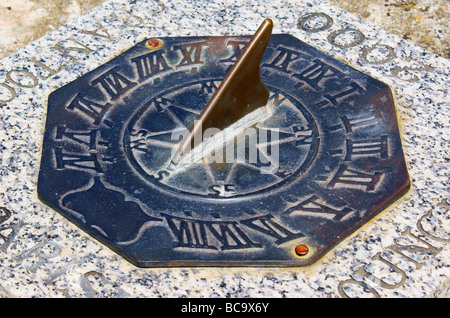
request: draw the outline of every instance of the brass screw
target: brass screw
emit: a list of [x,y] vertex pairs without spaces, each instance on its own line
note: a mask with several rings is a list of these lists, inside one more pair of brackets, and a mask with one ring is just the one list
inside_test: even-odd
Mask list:
[[146,40],[145,46],[150,49],[156,49],[160,48],[163,44],[161,40],[155,39],[151,39],[147,41]]
[[297,245],[295,248],[295,253],[299,256],[304,256],[308,254],[309,250],[309,248],[305,245]]

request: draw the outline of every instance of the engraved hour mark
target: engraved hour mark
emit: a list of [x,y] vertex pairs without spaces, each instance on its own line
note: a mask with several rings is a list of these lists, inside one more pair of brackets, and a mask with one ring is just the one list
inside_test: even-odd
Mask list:
[[137,68],[139,80],[140,83],[145,80],[170,68],[164,56],[162,51],[151,52],[131,59],[131,62],[134,63]]
[[161,215],[165,218],[171,230],[177,241],[174,243],[174,247],[180,247],[197,248],[221,250],[227,250],[262,247],[258,244],[253,242],[239,226],[238,222],[234,221],[208,221],[177,217],[162,213]]
[[[207,41],[201,41],[199,42],[182,44],[173,46],[173,50],[180,51],[182,56],[180,61],[177,66],[201,65],[205,62],[201,60],[202,48],[208,47]],[[198,70],[197,67],[192,67],[192,71],[194,72]]]
[[99,124],[103,116],[108,110],[112,104],[108,103],[102,104],[95,102],[88,98],[82,91],[75,96],[75,98],[68,104],[67,109],[75,111],[75,110],[80,112],[86,115],[92,119],[94,119],[94,124]]
[[244,48],[248,43],[248,41],[230,40],[227,41],[227,46],[231,46],[233,53],[231,56],[225,59],[223,59],[219,62],[235,62],[241,53]]
[[322,199],[317,195],[313,194],[308,198],[289,207],[284,213],[291,215],[315,215],[327,218],[331,216],[334,221],[339,221],[353,211],[353,209],[347,206],[340,208],[333,207],[328,204]]
[[381,137],[375,138],[356,139],[348,138],[346,139],[344,149],[331,149],[329,152],[332,156],[340,156],[344,154],[344,150],[345,148],[345,154],[344,161],[351,161],[355,157],[359,158],[364,157],[377,156],[381,159],[385,159],[389,158],[389,152],[388,135],[382,135]]
[[337,171],[330,182],[328,184],[328,188],[334,188],[337,184],[341,184],[352,187],[362,189],[366,191],[373,191],[384,174],[381,172],[375,172],[372,174],[360,171],[350,168],[345,164],[341,164]]
[[335,106],[339,104],[340,101],[350,95],[355,94],[353,93],[358,93],[363,90],[364,90],[359,84],[355,82],[351,82],[348,86],[345,87],[343,91],[341,91],[336,94],[332,95],[328,94],[324,94],[324,97]]
[[351,133],[358,129],[365,128],[369,126],[375,126],[379,125],[382,120],[382,114],[380,110],[377,110],[371,113],[350,117],[346,115],[339,117],[342,123],[342,124],[339,124],[329,127],[329,131],[335,131],[341,129],[343,124],[344,128],[347,133]]
[[56,161],[56,169],[75,168],[86,170],[92,170],[98,172],[96,173],[101,173],[102,171],[101,167],[97,159],[95,154],[92,153],[86,154],[70,153],[64,152],[63,148],[57,147],[54,150]]
[[83,131],[71,131],[67,129],[64,125],[58,125],[56,128],[55,140],[61,140],[65,137],[70,139],[76,142],[76,143],[88,146],[89,149],[95,149],[96,145],[97,136],[98,130],[96,129],[89,130]]
[[369,156],[374,155],[378,156],[382,159],[388,158],[388,136],[384,135],[377,138],[366,139],[358,140],[346,139],[346,155],[344,160],[347,161],[351,160],[353,156]]
[[[61,144],[57,144],[54,149],[54,153],[56,162],[56,169],[62,169],[71,168],[82,169],[86,171],[94,171],[98,173],[103,172],[97,157],[97,153],[96,149],[97,145],[108,146],[108,143],[99,138],[99,132],[97,129],[79,130],[72,130],[68,129],[63,125],[59,125],[56,127],[54,140],[64,142]],[[74,148],[70,144],[75,145],[81,148],[78,152],[74,152]],[[103,158],[102,161],[111,161],[111,158]]]
[[137,83],[132,82],[124,76],[119,73],[119,67],[117,66],[112,69],[101,75],[91,82],[91,85],[94,86],[98,84],[103,88],[110,97],[111,100],[115,100],[128,91],[137,85]]
[[302,73],[294,74],[293,76],[305,82],[317,91],[322,91],[324,87],[323,86],[323,82],[327,80],[333,79],[337,79],[345,77],[345,74],[333,67],[315,58],[312,65],[306,69],[301,72]]
[[[102,94],[102,101],[106,100],[112,102],[117,100],[124,95],[130,90],[138,84],[131,81],[123,75],[119,73],[119,67],[117,66],[99,76],[91,81],[89,85],[90,89],[79,93],[72,99],[66,107],[68,110],[75,111],[81,114],[85,115],[94,120],[93,124],[99,125],[103,117],[112,105],[111,103],[107,102],[103,104],[97,101],[98,97],[92,97]],[[125,95],[124,99],[125,103],[127,98]]]
[[296,61],[300,58],[304,58],[305,59],[310,57],[306,55],[280,46],[276,49],[280,52],[279,53],[272,61],[272,62],[261,65],[264,67],[268,67],[287,73],[291,73],[292,71],[288,69],[292,62]]
[[275,221],[272,215],[268,214],[269,215],[260,216],[253,218],[241,221],[241,223],[254,230],[272,237],[276,239],[275,244],[282,244],[289,241],[300,238],[305,236],[302,232],[295,233],[286,228]]
[[225,250],[231,250],[253,248],[261,248],[262,245],[252,240],[249,232],[256,232],[274,240],[275,244],[279,245],[295,239],[301,238],[305,236],[302,232],[293,232],[281,224],[270,214],[255,217],[238,221],[225,221],[221,220],[213,221],[208,221],[174,216],[162,213],[161,215],[165,218],[176,240],[173,246],[177,248],[182,247],[202,249]]

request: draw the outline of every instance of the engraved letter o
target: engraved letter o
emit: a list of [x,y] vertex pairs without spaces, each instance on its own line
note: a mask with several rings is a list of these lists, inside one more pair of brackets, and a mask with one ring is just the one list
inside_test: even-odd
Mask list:
[[[298,19],[297,27],[305,31],[313,33],[313,32],[317,32],[325,30],[329,28],[333,25],[333,19],[325,13],[320,12],[318,13],[309,13]],[[322,26],[318,27],[310,28],[312,27],[307,27],[307,22],[315,18],[325,18],[326,20],[324,24]]]
[[[362,32],[357,29],[351,28],[345,28],[340,30],[330,33],[327,39],[331,44],[341,48],[348,48],[356,46],[361,44],[365,39],[365,37]],[[336,38],[343,34],[349,32],[355,32],[356,34],[356,38],[349,43],[341,44],[336,42]]]
[[[13,69],[15,70],[8,71],[6,75],[6,78],[15,85],[21,87],[27,88],[31,88],[35,87],[38,83],[38,81],[36,77],[31,73],[29,71],[25,70]],[[11,75],[14,72],[19,74],[23,74],[21,75],[30,79],[31,83],[27,84],[24,84],[19,81],[21,80],[17,80],[13,79]]]
[[[0,87],[4,87],[8,90],[11,97],[7,99],[0,99],[0,106],[12,100],[16,97],[16,92],[13,87],[10,86],[4,83],[0,83]],[[2,95],[0,92],[0,96]]]

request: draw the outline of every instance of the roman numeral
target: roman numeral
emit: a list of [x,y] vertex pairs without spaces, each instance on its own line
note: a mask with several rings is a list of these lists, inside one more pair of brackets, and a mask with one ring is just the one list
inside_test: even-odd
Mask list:
[[372,174],[370,174],[352,169],[348,168],[347,164],[342,164],[338,169],[336,173],[330,182],[329,181],[328,187],[334,187],[338,184],[343,184],[347,186],[354,187],[362,189],[366,191],[373,191],[383,175],[383,173],[379,172],[375,172]]
[[290,73],[293,71],[288,70],[289,67],[292,62],[297,60],[300,58],[309,58],[309,56],[280,46],[277,49],[279,52],[277,56],[273,59],[273,61],[267,64],[263,64],[262,66],[264,67],[268,67],[281,71],[285,73]]
[[206,233],[206,225],[201,221],[196,221],[192,219],[174,217],[166,214],[161,214],[166,220],[171,230],[177,241],[174,245],[174,247],[204,248],[213,249],[217,249],[217,247],[209,244],[208,237]]
[[200,42],[183,44],[174,46],[173,49],[181,51],[182,57],[180,61],[177,66],[182,66],[196,64],[201,64],[205,63],[201,59],[202,48],[208,45],[206,41],[202,41]]
[[66,153],[61,147],[56,147],[54,150],[56,161],[56,169],[75,168],[86,170],[90,170],[95,171],[98,173],[102,172],[101,166],[97,160],[96,155],[92,153],[86,154],[70,153]]
[[336,94],[332,95],[328,94],[324,94],[324,97],[330,101],[333,105],[338,105],[340,101],[338,100],[341,100],[350,95],[356,92],[363,90],[363,89],[360,85],[355,82],[351,82],[346,88],[346,89]]
[[171,230],[177,241],[174,245],[175,247],[203,248],[212,249],[229,250],[234,249],[253,248],[260,247],[260,245],[253,242],[250,239],[240,228],[236,221],[205,221],[187,218],[176,217],[166,214],[161,214],[166,220]]
[[304,234],[299,232],[297,233],[292,232],[285,227],[274,221],[272,215],[268,214],[266,215],[257,217],[241,221],[242,224],[259,232],[267,235],[272,237],[276,239],[275,243],[279,245],[280,244],[296,239],[306,236]]
[[83,94],[83,92],[79,92],[75,97],[69,104],[67,107],[67,109],[75,111],[76,110],[86,115],[94,120],[94,124],[98,124],[101,120],[103,116],[106,112],[111,106],[111,104],[107,103],[103,105],[86,98]]
[[[376,110],[370,114],[365,114],[353,117],[350,117],[346,115],[340,117],[341,120],[347,133],[351,133],[358,129],[366,128],[366,127],[379,125],[383,118],[382,114],[380,110]],[[339,124],[329,127],[330,131],[333,131],[341,129],[343,127]]]
[[245,41],[229,40],[228,42],[227,40],[227,45],[232,47],[233,53],[233,55],[225,59],[220,60],[220,62],[235,62],[241,53],[243,49],[247,44],[249,42]]
[[261,245],[256,243],[252,242],[245,232],[240,229],[237,222],[233,221],[229,222],[210,222],[208,228],[217,240],[218,239],[222,244],[221,250],[231,249],[254,248],[261,247]]
[[317,59],[315,59],[312,65],[305,70],[298,74],[294,74],[293,76],[305,82],[317,91],[321,91],[324,87],[320,85],[325,81],[331,79],[335,79],[344,78],[345,74],[340,71]]
[[161,50],[149,53],[131,59],[131,62],[135,64],[138,72],[139,82],[143,81],[150,77],[162,72],[170,68]]
[[93,130],[79,131],[73,131],[69,130],[63,125],[58,125],[56,128],[55,140],[62,140],[64,137],[72,140],[79,144],[86,146],[90,149],[96,149],[96,143],[98,130],[94,129]]
[[380,124],[379,123],[379,117],[374,115],[370,115],[360,116],[353,118],[349,118],[349,117],[345,115],[340,117],[345,127],[347,133],[352,132],[356,129]]
[[350,161],[352,158],[352,156],[370,156],[374,155],[378,156],[382,159],[388,158],[388,137],[384,135],[379,138],[367,139],[358,140],[346,139],[346,152],[345,161]]
[[251,248],[259,248],[263,245],[253,242],[241,226],[251,229],[275,239],[277,245],[306,236],[302,233],[294,233],[274,220],[273,216],[269,214],[248,219],[243,220],[239,222],[235,221],[210,221],[198,220],[190,218],[178,217],[162,213],[161,215],[165,218],[170,229],[176,240],[173,247],[202,248],[220,250],[227,250]]
[[[108,146],[108,142],[101,140],[98,129],[78,130],[72,130],[68,129],[63,125],[57,125],[55,131],[55,135],[54,139],[56,143],[54,150],[54,153],[56,161],[56,169],[62,169],[71,168],[82,169],[88,171],[95,171],[100,174],[102,170],[96,155],[97,153],[96,149],[97,145]],[[111,161],[111,158],[103,158],[102,161]],[[75,145],[80,147],[75,147]]]
[[323,95],[326,100],[323,100],[314,105],[314,107],[321,108],[327,106],[331,104],[335,106],[336,106],[348,97],[354,95],[358,95],[365,89],[355,82],[352,82],[341,91],[337,93],[332,95],[330,94],[325,94]]
[[319,196],[313,195],[305,200],[289,208],[284,212],[292,215],[296,215],[309,214],[316,215],[324,217],[332,216],[334,221],[338,221],[340,220],[349,213],[353,211],[353,209],[346,207],[339,209],[329,206],[321,202],[322,201]]
[[138,84],[132,82],[122,75],[118,73],[119,68],[117,65],[116,67],[105,73],[100,76],[91,82],[91,85],[96,86],[94,85],[99,84],[109,95],[112,100],[116,100],[117,99],[126,92]]

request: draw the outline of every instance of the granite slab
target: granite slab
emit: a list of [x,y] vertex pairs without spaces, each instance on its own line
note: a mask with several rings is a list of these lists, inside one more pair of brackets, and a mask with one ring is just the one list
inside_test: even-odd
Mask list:
[[[310,297],[436,297],[448,295],[449,277],[449,170],[449,61],[368,23],[330,4],[319,0],[281,1],[266,3],[251,1],[159,1],[143,0],[139,1],[111,0],[1,60],[0,75],[0,139],[1,143],[0,172],[0,276],[0,293],[2,297]],[[390,85],[394,92],[412,188],[402,200],[379,215],[341,243],[319,261],[309,267],[289,268],[268,267],[260,268],[202,268],[198,267],[146,269],[135,267],[76,227],[37,198],[36,187],[48,95],[56,89],[70,82],[148,37],[251,34],[264,18],[271,18],[275,24],[274,33],[288,33],[348,64]]]

